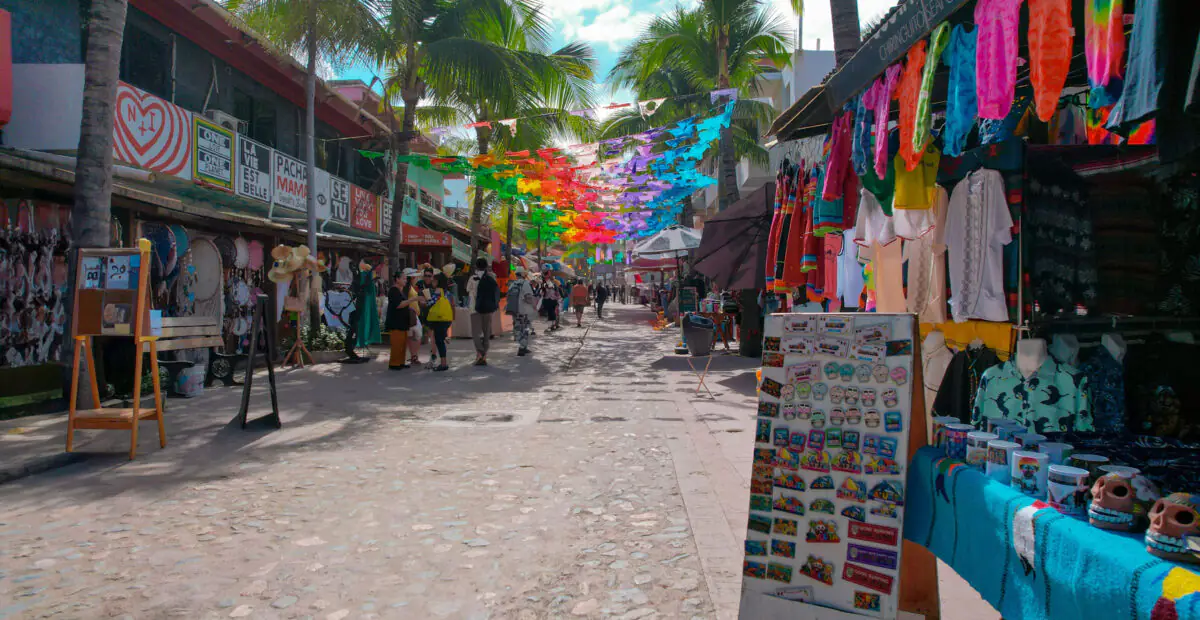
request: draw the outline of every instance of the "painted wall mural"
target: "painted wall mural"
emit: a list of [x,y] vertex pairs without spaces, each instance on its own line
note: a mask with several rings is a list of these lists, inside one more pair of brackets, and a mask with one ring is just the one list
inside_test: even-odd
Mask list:
[[67,316],[65,304],[68,273],[67,262],[70,234],[70,206],[42,202],[10,200],[0,203],[0,368],[32,366],[61,360]]
[[116,99],[116,113],[114,121],[114,155],[116,159],[158,172],[188,180],[192,179],[192,115],[184,109],[155,96],[122,82],[118,85]]

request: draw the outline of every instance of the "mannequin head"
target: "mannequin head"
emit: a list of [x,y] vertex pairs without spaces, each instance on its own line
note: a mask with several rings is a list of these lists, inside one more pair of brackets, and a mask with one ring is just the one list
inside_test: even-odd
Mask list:
[[933,351],[945,347],[945,336],[943,332],[939,330],[934,330],[929,333],[923,342],[923,350],[927,352]]

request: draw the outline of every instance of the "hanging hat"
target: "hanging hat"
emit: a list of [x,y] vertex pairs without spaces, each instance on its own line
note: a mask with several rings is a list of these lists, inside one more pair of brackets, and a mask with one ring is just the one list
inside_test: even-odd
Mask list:
[[258,270],[262,268],[264,260],[264,247],[262,243],[257,240],[253,240],[248,243],[249,258],[248,267],[253,270]]
[[449,276],[453,276],[456,269],[457,269],[457,265],[453,263],[449,263],[442,267],[442,271],[445,275]]
[[222,272],[222,266],[219,252],[212,240],[206,238],[196,239],[191,250],[191,260],[196,272],[196,282],[193,287],[193,291],[197,300],[207,300],[216,296],[219,292]]
[[239,236],[234,241],[235,253],[234,262],[234,266],[239,269],[243,269],[248,266],[250,257],[248,243],[244,237]]

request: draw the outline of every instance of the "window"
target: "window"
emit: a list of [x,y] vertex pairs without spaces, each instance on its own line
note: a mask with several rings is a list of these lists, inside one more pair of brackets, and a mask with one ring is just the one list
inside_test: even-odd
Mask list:
[[248,131],[247,136],[272,148],[276,147],[276,112],[274,106],[267,102],[255,99],[247,93],[236,88],[233,92],[234,116],[248,123]]
[[407,193],[409,198],[416,200],[417,196],[417,191],[415,187],[409,185],[407,188]]
[[171,96],[170,89],[171,45],[169,41],[156,38],[149,32],[133,23],[127,23],[123,40],[119,76],[121,80],[154,95],[170,100]]
[[420,192],[420,203],[427,207],[432,205],[430,196],[423,188]]

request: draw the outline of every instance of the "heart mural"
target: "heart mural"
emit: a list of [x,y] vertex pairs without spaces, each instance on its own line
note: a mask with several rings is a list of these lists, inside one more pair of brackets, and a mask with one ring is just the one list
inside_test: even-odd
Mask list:
[[192,140],[191,114],[182,108],[122,82],[118,86],[115,104],[116,112],[114,120],[114,155],[116,159],[148,169],[185,179],[191,179]]

